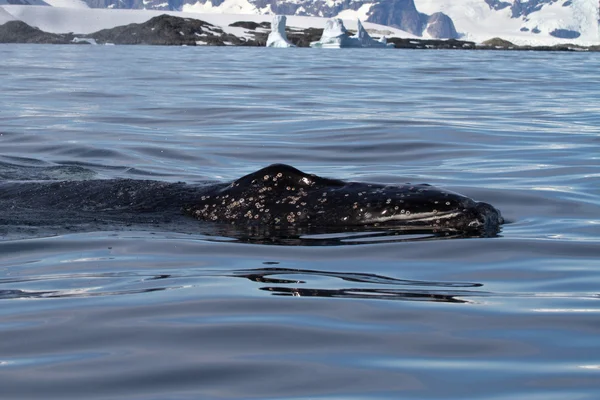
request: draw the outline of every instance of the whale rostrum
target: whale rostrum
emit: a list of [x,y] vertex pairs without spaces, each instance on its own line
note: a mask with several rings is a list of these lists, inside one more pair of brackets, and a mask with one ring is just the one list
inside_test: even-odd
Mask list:
[[496,229],[503,221],[500,212],[487,203],[477,202],[465,196],[425,184],[384,185],[336,180],[305,173],[293,167],[283,164],[274,164],[232,182],[226,186],[209,191],[193,202],[184,206],[186,213],[200,220],[224,222],[235,224],[266,224],[284,226],[341,226],[364,225],[424,228],[457,230]]

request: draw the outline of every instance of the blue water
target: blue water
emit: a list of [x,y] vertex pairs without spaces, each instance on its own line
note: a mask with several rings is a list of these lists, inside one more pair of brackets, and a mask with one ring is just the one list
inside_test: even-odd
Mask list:
[[234,179],[273,162],[285,162],[311,173],[343,179],[388,183],[423,182],[446,187],[498,207],[508,222],[496,238],[433,240],[392,240],[364,235],[313,235],[287,245],[248,244],[230,237],[161,229],[161,225],[135,231],[122,227],[104,231],[27,235],[11,226],[7,210],[0,210],[0,389],[2,399],[205,399],[219,398],[320,399],[475,398],[498,399],[598,399],[600,395],[600,58],[597,54],[461,51],[320,51],[305,49],[209,48],[0,45],[0,180],[59,180],[121,177],[193,182]]

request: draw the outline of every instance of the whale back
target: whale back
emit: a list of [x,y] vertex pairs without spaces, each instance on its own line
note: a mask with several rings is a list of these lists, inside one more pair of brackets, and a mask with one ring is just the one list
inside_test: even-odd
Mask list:
[[235,225],[244,224],[267,224],[285,227],[296,226],[314,226],[389,225],[408,228],[421,228],[425,227],[457,230],[474,229],[495,223],[496,228],[501,221],[500,214],[492,207],[483,207],[468,197],[425,184],[417,185],[406,184],[394,186],[341,181],[308,174],[286,164],[274,164],[236,180],[225,186],[206,193],[193,203],[184,207],[185,212],[200,220],[231,223]]

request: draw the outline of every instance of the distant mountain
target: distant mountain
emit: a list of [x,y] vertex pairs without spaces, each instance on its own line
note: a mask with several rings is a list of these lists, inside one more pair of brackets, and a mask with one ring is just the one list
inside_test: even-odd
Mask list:
[[5,5],[40,5],[44,6],[48,5],[47,3],[42,0],[0,0],[0,6]]
[[[599,0],[44,0],[55,6],[75,1],[84,2],[92,8],[166,10],[205,13],[250,14],[272,14],[351,19],[358,18],[363,21],[385,25],[400,29],[418,37],[429,38],[456,38],[479,42],[495,37],[500,37],[521,45],[550,44],[571,42],[590,45],[599,44]],[[43,0],[0,0],[0,4],[44,4]]]
[[257,14],[272,14],[327,17],[327,18],[339,16],[344,17],[344,13],[353,12],[362,20],[398,28],[417,36],[421,36],[425,33],[434,38],[455,38],[459,36],[452,21],[448,16],[438,12],[431,15],[424,14],[418,11],[413,0],[378,0],[374,1],[356,0],[167,0],[85,0],[90,7],[97,8],[135,8],[161,10],[234,13]]
[[417,6],[423,13],[441,11],[452,19],[463,39],[480,40],[482,32],[491,31],[496,31],[497,35],[512,41],[533,43],[555,38],[583,43],[596,44],[600,42],[599,29],[599,0],[414,0]]

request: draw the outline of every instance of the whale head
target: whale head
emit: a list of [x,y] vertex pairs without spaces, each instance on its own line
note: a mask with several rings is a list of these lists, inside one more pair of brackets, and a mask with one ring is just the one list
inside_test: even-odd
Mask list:
[[503,222],[500,212],[489,204],[475,201],[463,195],[425,184],[382,185],[329,179],[306,173],[286,164],[274,164],[208,192],[195,202],[184,207],[185,212],[200,220],[230,223],[236,225],[242,224],[259,225],[264,224],[285,227],[311,227],[374,226],[391,227],[402,230],[463,231],[480,231],[496,233]]

